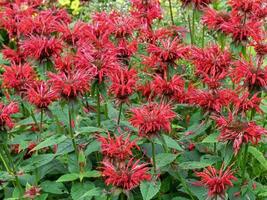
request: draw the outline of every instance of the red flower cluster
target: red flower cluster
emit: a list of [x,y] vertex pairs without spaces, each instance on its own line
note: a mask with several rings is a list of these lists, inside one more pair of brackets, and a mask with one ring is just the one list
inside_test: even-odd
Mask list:
[[54,101],[58,98],[58,91],[50,84],[46,82],[41,81],[37,81],[39,82],[32,83],[27,90],[27,97],[29,102],[33,104],[37,107],[41,109],[46,108]]
[[11,115],[19,112],[19,108],[17,103],[12,102],[7,105],[5,105],[2,103],[0,103],[0,111],[1,109],[0,118],[0,129],[2,130],[8,128],[10,129],[13,128],[14,124],[11,118]]
[[174,113],[171,109],[171,108],[170,104],[160,103],[161,104],[155,103],[150,103],[139,108],[135,108],[131,109],[132,114],[133,114],[130,120],[131,124],[139,129],[139,136],[144,137],[150,138],[158,135],[161,131],[170,132],[171,130],[171,120],[172,120],[176,117],[176,113]]
[[128,135],[125,139],[123,135],[117,136],[115,134],[114,138],[109,135],[111,134],[108,134],[108,138],[102,137],[104,136],[99,136],[98,139],[101,143],[101,149],[102,153],[105,157],[105,160],[110,160],[117,159],[123,161],[127,159],[132,156],[133,156],[132,151],[133,148],[135,148],[139,150],[139,148],[135,141],[131,141],[130,139],[130,135]]
[[251,142],[253,144],[257,144],[260,140],[262,135],[267,133],[267,130],[261,127],[257,126],[255,122],[244,122],[234,119],[235,116],[229,114],[228,118],[222,117],[223,116],[217,117],[215,117],[215,120],[220,131],[219,141],[226,142],[228,141],[233,142],[233,148],[235,152],[235,154],[237,154],[242,144],[245,143]]
[[149,169],[146,164],[139,164],[139,160],[138,159],[135,163],[132,159],[130,160],[129,160],[127,164],[123,164],[123,165],[124,166],[117,168],[112,164],[110,162],[106,161],[103,162],[103,168],[102,175],[106,178],[105,183],[108,185],[112,185],[127,190],[131,190],[140,185],[141,181],[147,180],[147,181],[151,179],[151,175],[147,174]]
[[222,169],[224,168],[223,164],[220,170],[216,170],[214,167],[210,166],[203,170],[205,171],[201,172],[197,172],[196,175],[197,176],[201,178],[199,184],[204,186],[208,188],[208,194],[210,197],[214,197],[219,196],[222,198],[224,198],[225,191],[227,190],[227,187],[232,186],[233,186],[232,181],[233,180],[237,180],[235,176],[234,177],[233,172],[229,166],[226,170]]
[[132,70],[129,70],[122,68],[118,70],[118,71],[111,74],[112,85],[110,87],[110,93],[114,94],[115,97],[119,104],[125,102],[127,102],[128,98],[134,91],[136,83],[137,78],[137,74],[135,70],[131,69]]

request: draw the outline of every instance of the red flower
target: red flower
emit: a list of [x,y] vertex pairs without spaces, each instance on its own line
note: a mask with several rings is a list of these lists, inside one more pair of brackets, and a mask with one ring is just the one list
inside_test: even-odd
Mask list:
[[197,70],[197,73],[201,75],[206,74],[212,77],[216,77],[222,74],[227,74],[231,60],[231,56],[230,52],[226,51],[222,51],[217,45],[213,45],[213,46],[205,48],[205,49],[196,48],[192,49],[192,54],[191,58]]
[[184,81],[180,76],[176,75],[175,75],[168,81],[162,78],[161,76],[157,75],[156,75],[152,83],[152,90],[156,93],[154,94],[160,97],[164,96],[170,98],[176,98],[176,96],[182,96],[184,92]]
[[221,109],[225,106],[227,106],[234,101],[237,95],[233,92],[235,91],[225,89],[217,90],[211,90],[207,91],[201,90],[197,90],[191,89],[193,90],[190,90],[188,95],[189,101],[192,104],[197,105],[201,107],[207,111],[216,112],[221,112]]
[[139,186],[142,181],[147,180],[147,181],[151,179],[151,175],[147,173],[149,169],[148,170],[147,164],[139,164],[139,160],[138,159],[135,163],[132,158],[128,163],[124,162],[119,165],[120,166],[115,166],[111,163],[107,161],[104,161],[103,164],[102,171],[102,175],[105,179],[105,183],[108,185],[113,185],[113,186],[121,188],[125,190],[131,190]]
[[154,97],[154,95],[152,89],[152,83],[150,82],[146,82],[145,84],[141,84],[137,86],[137,89],[140,93],[141,91],[141,93],[145,98],[149,99],[153,99]]
[[162,9],[161,9],[159,0],[145,0],[147,1],[139,0],[131,0],[131,3],[132,7],[131,12],[132,16],[136,18],[137,20],[138,21],[142,23],[140,24],[146,26],[143,28],[147,29],[150,29],[154,19],[161,19],[162,17]]
[[229,35],[231,35],[232,39],[236,42],[240,42],[247,41],[250,37],[254,39],[259,39],[262,34],[262,30],[261,29],[262,24],[258,19],[257,21],[255,20],[250,19],[245,21],[245,24],[243,21],[242,17],[235,15],[237,14],[232,14],[229,20],[224,22],[221,26],[221,30],[225,33]]
[[160,39],[158,45],[152,44],[151,43],[148,47],[148,52],[156,56],[156,57],[160,57],[162,60],[162,61],[174,63],[173,62],[178,59],[184,58],[184,57],[188,51],[188,48],[183,45],[179,42],[179,38],[175,37],[177,38],[171,39]]
[[57,90],[47,82],[39,81],[30,85],[28,89],[27,90],[27,99],[28,99],[30,103],[34,104],[36,107],[41,108],[46,108],[54,101],[58,98],[58,90]]
[[254,65],[251,60],[248,62],[244,60],[238,60],[233,63],[234,69],[233,67],[232,72],[231,74],[232,78],[235,83],[241,83],[242,80],[244,86],[248,87],[249,91],[255,90],[257,91],[266,86],[267,84],[267,70],[265,69],[261,69],[260,66],[256,67]]
[[20,49],[17,49],[15,50],[8,47],[6,47],[2,50],[1,51],[2,53],[4,58],[7,60],[8,60],[12,63],[19,64],[24,62],[25,61],[25,57],[23,53],[23,52],[20,51]]
[[40,188],[36,186],[31,186],[27,189],[26,190],[24,194],[24,198],[28,198],[32,200],[36,198],[36,197],[41,195],[40,190],[41,192],[41,188]]
[[229,4],[235,11],[239,11],[243,14],[250,15],[257,15],[257,13],[262,12],[264,9],[264,1],[266,4],[266,1],[262,0],[229,0]]
[[130,122],[133,126],[138,128],[139,130],[139,135],[143,137],[147,137],[150,138],[154,136],[156,136],[162,131],[170,132],[171,130],[171,125],[170,121],[174,119],[176,117],[176,113],[171,110],[171,108],[170,104],[159,103],[150,103],[148,104],[138,108],[134,108],[130,110],[133,114],[133,115],[130,120]]
[[110,91],[120,103],[126,102],[128,98],[134,91],[135,86],[137,78],[137,75],[135,70],[131,69],[132,70],[128,70],[126,69],[122,68],[117,71],[113,73],[111,73],[110,77],[112,81],[112,83],[110,87]]
[[0,129],[5,129],[6,127],[10,129],[13,128],[14,124],[11,118],[11,115],[19,112],[19,107],[17,103],[11,102],[10,104],[6,105],[0,102],[0,111],[1,109],[0,118]]
[[113,159],[117,159],[121,161],[125,161],[127,159],[131,156],[133,156],[132,151],[133,148],[135,148],[139,149],[138,145],[137,145],[135,139],[134,141],[130,141],[130,135],[128,135],[125,139],[123,135],[117,136],[116,135],[112,138],[109,133],[108,135],[108,138],[102,137],[104,136],[99,136],[98,139],[101,143],[101,150],[103,155],[108,158]]
[[202,172],[196,172],[196,176],[201,178],[201,181],[200,179],[199,184],[204,186],[208,188],[208,194],[210,197],[214,197],[219,196],[223,198],[226,190],[227,190],[228,187],[233,187],[232,180],[236,181],[237,179],[233,174],[233,172],[229,166],[226,170],[223,170],[224,167],[223,164],[221,168],[218,172],[214,167],[210,166],[208,167]]
[[21,48],[23,49],[24,55],[27,55],[38,60],[48,59],[52,56],[54,56],[59,55],[62,51],[62,46],[61,42],[57,39],[52,37],[53,38],[48,38],[40,36],[32,36],[28,39],[27,39],[22,43]]
[[253,144],[257,144],[261,138],[261,135],[266,134],[267,132],[264,128],[257,126],[255,122],[242,122],[238,120],[234,119],[234,117],[232,113],[231,112],[227,118],[221,116],[219,117],[214,117],[215,120],[220,131],[219,141],[226,142],[230,141],[233,142],[233,146],[235,153],[236,154],[237,154],[242,144],[245,143],[251,142]]
[[223,12],[217,11],[211,8],[208,7],[204,9],[204,12],[202,18],[203,23],[210,29],[216,30],[220,30],[221,32],[221,26],[222,24],[230,19],[230,15],[226,12]]
[[185,6],[189,6],[187,5],[192,4],[194,8],[199,9],[204,8],[202,7],[207,7],[208,5],[209,4],[213,1],[211,0],[181,0],[181,1],[184,7]]
[[61,72],[57,74],[51,73],[49,73],[50,80],[49,80],[62,95],[63,96],[69,98],[74,98],[81,94],[86,93],[84,92],[89,91],[90,87],[90,82],[92,78],[92,76],[91,72],[87,69],[73,69],[65,72]]
[[23,91],[26,89],[26,85],[34,81],[36,77],[35,71],[34,70],[28,63],[21,65],[22,64],[17,65],[13,65],[9,67],[10,66],[5,66],[5,71],[3,74],[3,85],[7,88],[12,88],[19,92]]
[[234,105],[235,108],[237,112],[239,112],[243,113],[250,110],[254,110],[253,109],[259,113],[262,113],[262,110],[260,108],[261,98],[258,97],[258,94],[254,94],[252,97],[251,94],[248,92],[244,92],[241,97],[235,98]]

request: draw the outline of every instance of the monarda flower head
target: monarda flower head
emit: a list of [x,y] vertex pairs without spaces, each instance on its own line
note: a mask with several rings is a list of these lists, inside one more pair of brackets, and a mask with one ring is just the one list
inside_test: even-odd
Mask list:
[[211,166],[205,168],[203,172],[196,172],[196,176],[200,178],[201,180],[195,184],[200,185],[206,187],[208,190],[208,195],[213,199],[218,197],[218,196],[224,199],[224,197],[225,193],[228,188],[228,187],[232,187],[233,185],[232,181],[236,181],[237,179],[233,174],[233,172],[229,166],[226,170],[224,170],[224,166],[223,164],[220,170],[218,170]]
[[31,37],[22,42],[21,47],[23,51],[24,55],[28,55],[28,56],[40,61],[45,60],[43,59],[48,59],[52,56],[58,56],[62,51],[62,46],[61,41],[55,38],[51,37],[52,38],[48,38],[41,36],[31,36]]
[[153,20],[162,18],[162,9],[161,9],[159,0],[131,0],[131,13],[134,18],[141,22],[141,26],[146,26],[143,28],[147,29],[151,29],[151,26],[153,22]]
[[102,171],[102,176],[104,177],[106,185],[112,185],[112,186],[120,188],[127,191],[131,190],[139,186],[142,181],[147,181],[151,180],[151,175],[148,173],[149,169],[146,164],[139,164],[140,161],[138,159],[135,163],[133,159],[132,159],[127,162],[126,161],[121,163],[117,166],[116,166],[110,162],[106,161],[102,162],[103,166],[101,167]]
[[[229,0],[228,3],[232,8],[235,11],[241,12],[241,14],[245,14],[247,18],[250,15],[254,15],[264,10],[264,1],[266,4],[266,1],[264,0]],[[266,8],[266,5],[265,6]]]
[[222,116],[216,117],[214,117],[215,120],[218,127],[220,131],[219,141],[226,142],[232,142],[233,144],[233,148],[236,155],[240,149],[242,144],[245,143],[251,142],[253,144],[257,144],[260,140],[262,135],[267,133],[267,131],[263,128],[259,126],[257,126],[255,122],[244,122],[237,120],[235,120],[233,114],[231,113],[230,112],[228,118]]
[[267,85],[267,68],[263,69],[259,66],[256,67],[253,63],[251,59],[249,60],[251,61],[246,61],[242,59],[243,60],[240,60],[233,62],[233,67],[231,75],[232,78],[235,83],[240,83],[242,82],[244,87],[246,87],[250,90],[248,91],[256,90],[254,91],[259,91],[264,87]]
[[14,124],[11,118],[11,115],[19,112],[19,107],[17,103],[12,102],[6,105],[0,102],[0,111],[1,109],[0,116],[0,128],[1,130],[5,130],[7,128],[12,129],[14,125]]
[[26,88],[27,85],[35,80],[36,76],[34,69],[28,64],[26,63],[24,64],[20,64],[16,65],[14,64],[10,66],[5,66],[5,71],[3,74],[3,83],[4,87],[11,89],[11,88],[16,90],[18,92],[23,92]]
[[230,19],[230,15],[226,12],[223,12],[215,10],[211,8],[208,7],[204,9],[204,12],[202,17],[202,21],[209,29],[221,31],[221,26],[222,24]]
[[174,99],[178,96],[182,96],[182,95],[184,92],[184,81],[180,76],[176,75],[175,75],[169,80],[167,80],[158,75],[157,74],[152,82],[152,89],[154,92],[156,96],[161,97],[163,96],[168,98],[169,99]]
[[262,34],[261,25],[262,27],[262,22],[257,20],[258,21],[251,19],[247,20],[244,22],[242,17],[239,16],[233,13],[231,13],[231,16],[229,20],[224,22],[221,26],[221,30],[226,34],[231,36],[233,41],[237,43],[247,42],[250,39],[248,38],[259,39]]
[[176,113],[172,111],[170,104],[160,103],[150,103],[140,107],[131,109],[132,115],[130,122],[133,126],[138,128],[139,130],[139,136],[149,138],[157,136],[161,131],[170,132],[171,130],[171,121],[176,117]]
[[181,0],[183,6],[186,7],[184,6],[189,6],[191,4],[194,8],[199,9],[201,9],[208,6],[211,2],[212,4],[212,0]]
[[49,73],[48,75],[50,78],[49,83],[50,81],[59,92],[64,97],[68,99],[75,98],[79,95],[89,91],[90,87],[90,81],[92,80],[92,76],[91,72],[87,69],[71,69],[64,72],[60,72],[56,74],[54,73]]
[[51,85],[52,84],[47,82],[41,81],[37,81],[33,83],[29,85],[29,86],[26,93],[27,93],[27,98],[29,102],[33,104],[37,107],[41,109],[45,109],[48,108],[49,105],[59,97],[59,93],[57,89],[55,89],[55,87]]
[[123,68],[120,68],[120,69],[110,74],[110,76],[112,83],[110,87],[110,93],[113,94],[118,102],[119,103],[127,102],[128,98],[134,91],[137,79],[137,75],[136,71],[132,69],[128,70]]
[[138,145],[137,145],[135,140],[133,141],[130,140],[130,135],[128,135],[125,139],[124,135],[117,136],[111,137],[109,133],[108,136],[109,137],[98,136],[98,141],[100,141],[101,145],[101,149],[103,156],[104,154],[105,159],[110,161],[115,160],[124,161],[134,154],[132,152],[132,151],[134,148],[139,149]]
[[188,52],[188,48],[181,44],[178,37],[174,39],[161,39],[157,45],[153,44],[150,44],[148,47],[148,52],[156,56],[161,58],[162,61],[172,63],[176,60],[179,59],[184,58],[187,52]]
[[192,51],[191,58],[193,62],[196,67],[197,74],[201,75],[205,74],[211,77],[215,77],[223,73],[224,75],[227,72],[231,63],[231,56],[230,52],[226,51],[222,51],[217,45],[213,45],[209,47],[204,48],[206,49],[193,48]]

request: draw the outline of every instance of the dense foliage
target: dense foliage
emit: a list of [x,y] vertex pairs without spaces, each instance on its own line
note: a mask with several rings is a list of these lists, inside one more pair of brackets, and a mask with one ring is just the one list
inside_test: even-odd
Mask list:
[[51,199],[98,200],[125,199],[194,200],[217,199],[263,200],[267,198],[267,162],[266,158],[267,90],[267,34],[266,30],[267,4],[266,0],[175,0],[161,1],[156,0],[102,1],[61,0],[57,1],[29,0],[0,0],[0,53],[1,79],[0,98],[0,199],[33,199],[40,200]]

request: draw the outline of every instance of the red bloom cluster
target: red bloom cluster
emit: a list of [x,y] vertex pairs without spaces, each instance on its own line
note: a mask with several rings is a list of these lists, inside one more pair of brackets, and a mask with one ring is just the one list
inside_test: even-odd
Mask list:
[[11,89],[11,88],[17,90],[15,91],[20,92],[24,91],[29,83],[34,81],[36,77],[35,71],[34,70],[29,64],[25,63],[24,65],[20,64],[16,65],[8,66],[5,67],[5,71],[3,74],[3,84],[6,88]]
[[134,91],[136,83],[137,78],[137,74],[135,70],[131,69],[132,70],[129,70],[122,68],[118,70],[118,71],[111,74],[112,85],[110,87],[110,92],[115,95],[116,100],[120,103],[127,102],[128,98]]
[[115,134],[114,138],[109,135],[111,134],[108,134],[108,138],[101,136],[98,137],[98,139],[101,143],[101,149],[102,153],[105,157],[105,160],[112,160],[117,159],[123,161],[124,161],[130,157],[133,156],[132,151],[133,148],[139,149],[139,148],[135,141],[131,141],[130,139],[130,135],[128,135],[125,139],[123,135],[117,136]]
[[50,84],[46,82],[41,81],[37,81],[39,82],[32,83],[27,90],[27,97],[29,102],[33,104],[37,107],[43,109],[41,108],[46,108],[54,101],[58,98],[58,91]]
[[130,120],[131,124],[139,129],[139,136],[144,137],[150,138],[156,136],[162,131],[170,132],[171,130],[171,120],[172,120],[176,117],[176,113],[175,113],[171,110],[171,106],[169,104],[161,103],[160,104],[156,103],[150,103],[139,108],[135,108],[131,109],[132,114],[133,114]]
[[222,117],[223,116],[217,117],[215,117],[215,120],[220,130],[220,133],[219,140],[223,142],[229,141],[233,142],[233,146],[235,153],[236,154],[237,154],[242,144],[245,143],[251,142],[253,144],[257,144],[260,140],[262,135],[267,133],[267,130],[261,127],[257,126],[255,122],[244,122],[234,119],[234,116],[231,114],[229,114],[228,118]]
[[208,194],[210,197],[214,197],[219,196],[223,198],[224,198],[225,191],[227,190],[227,187],[232,186],[233,186],[232,181],[233,180],[237,180],[235,176],[234,177],[233,172],[229,166],[226,170],[222,169],[224,168],[223,164],[220,170],[216,170],[214,167],[210,166],[203,170],[205,171],[201,172],[197,172],[196,175],[197,176],[201,178],[199,184],[204,186],[208,188]]
[[0,127],[2,130],[8,128],[10,129],[13,128],[14,124],[11,118],[11,115],[19,112],[19,108],[17,103],[12,102],[7,105],[4,105],[4,104],[0,102],[0,111],[1,109],[0,118]]
[[107,161],[103,161],[103,169],[102,173],[105,178],[106,178],[105,183],[108,185],[112,185],[127,190],[131,190],[138,186],[142,181],[147,180],[147,181],[151,179],[151,175],[147,173],[149,169],[146,164],[139,164],[139,160],[138,159],[135,163],[132,159],[130,160],[129,160],[127,164],[123,164],[123,166],[118,168],[114,166],[114,165]]

